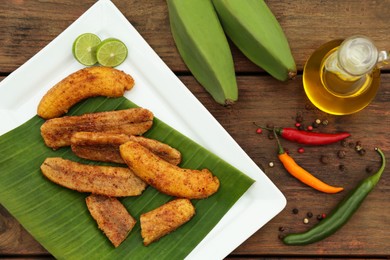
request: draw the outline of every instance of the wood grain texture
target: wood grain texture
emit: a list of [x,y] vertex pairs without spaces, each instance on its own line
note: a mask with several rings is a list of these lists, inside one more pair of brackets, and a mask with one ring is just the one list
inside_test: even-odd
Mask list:
[[[310,256],[314,255],[353,256],[359,257],[364,255],[381,257],[390,255],[390,250],[388,246],[390,222],[386,216],[390,214],[389,203],[387,199],[389,192],[389,170],[387,169],[377,187],[368,197],[354,217],[337,233],[330,238],[319,243],[308,246],[294,247],[285,246],[277,239],[280,233],[303,231],[317,222],[315,216],[322,213],[329,213],[344,196],[364,178],[369,175],[366,171],[367,165],[378,170],[380,159],[373,148],[379,146],[386,154],[390,154],[389,144],[390,107],[388,103],[390,96],[389,82],[390,78],[388,74],[382,76],[382,86],[375,101],[363,111],[354,115],[341,117],[334,117],[313,109],[303,92],[299,78],[285,86],[274,83],[273,79],[258,77],[250,77],[239,78],[240,92],[241,96],[237,106],[225,111],[211,104],[205,104],[217,119],[267,175],[281,190],[286,196],[288,203],[284,211],[232,253],[235,255],[303,255]],[[345,192],[332,195],[319,193],[294,179],[283,169],[276,156],[277,151],[275,140],[269,140],[265,133],[258,135],[254,133],[256,129],[251,123],[255,121],[262,125],[271,123],[277,126],[294,126],[296,113],[303,113],[304,124],[310,124],[318,118],[322,120],[326,119],[330,122],[326,127],[322,126],[316,130],[325,132],[348,131],[353,135],[347,140],[353,144],[360,141],[367,152],[364,156],[360,155],[352,148],[342,146],[338,143],[322,147],[305,147],[305,153],[301,154],[296,151],[302,146],[281,140],[284,146],[300,165],[328,183],[345,187]],[[310,210],[314,215],[309,224],[303,224],[303,219]],[[324,155],[329,157],[329,163],[324,166],[319,158]],[[346,151],[346,158],[340,159],[336,154],[341,150]],[[299,215],[291,214],[294,207],[299,209]],[[346,166],[344,171],[338,170],[341,164]],[[275,167],[269,167],[269,162],[275,162]],[[279,227],[285,228],[285,232],[279,232]]]
[[[305,61],[316,48],[328,41],[357,34],[363,34],[372,38],[380,49],[388,48],[388,37],[390,30],[387,17],[390,12],[390,0],[374,1],[362,1],[348,0],[344,1],[330,0],[325,1],[321,0],[274,1],[266,1],[280,23],[289,41],[298,69],[302,69]],[[0,72],[9,72],[14,70],[25,62],[45,46],[65,29],[95,2],[90,0],[80,1],[63,0],[59,1],[51,0],[41,1],[5,0],[2,5],[0,16]],[[165,1],[153,0],[139,2],[135,0],[122,1],[114,0],[113,2],[171,69],[178,72],[188,71],[176,49],[170,31],[167,7]],[[232,45],[236,69],[239,72],[257,72],[262,71],[252,63]]]
[[[302,231],[317,223],[316,215],[329,212],[358,182],[369,175],[366,171],[368,165],[375,171],[379,168],[380,159],[373,149],[378,146],[390,157],[390,67],[386,68],[381,75],[382,81],[378,95],[368,107],[356,114],[339,117],[326,114],[314,108],[304,94],[301,77],[285,83],[276,81],[250,62],[231,44],[238,78],[239,100],[234,106],[224,107],[216,104],[191,75],[179,56],[170,33],[166,1],[139,1],[131,0],[125,1],[113,0],[115,4],[163,60],[180,78],[183,82],[284,194],[288,202],[285,209],[235,250],[229,257],[235,259],[299,257],[345,257],[368,258],[389,257],[390,225],[390,169],[386,169],[380,182],[350,221],[338,232],[326,240],[307,246],[292,247],[283,245],[278,237],[282,233]],[[295,1],[268,1],[268,5],[280,22],[288,38],[298,69],[302,70],[306,60],[315,49],[329,40],[361,34],[371,37],[380,49],[389,49],[389,36],[388,15],[390,11],[390,0],[374,1],[299,0]],[[0,23],[0,75],[6,76],[24,63],[57,36],[92,5],[95,1],[48,0],[44,1],[5,0],[1,2]],[[305,153],[297,153],[299,145],[282,140],[283,145],[299,164],[326,182],[344,187],[346,192],[330,195],[317,192],[297,181],[286,172],[278,161],[275,140],[270,140],[266,131],[257,135],[253,120],[262,125],[271,124],[283,127],[293,127],[297,113],[303,114],[304,124],[309,125],[316,119],[328,120],[329,124],[314,130],[325,132],[348,131],[353,135],[347,140],[352,146],[359,140],[367,152],[362,157],[351,146],[344,147],[338,143],[322,147],[304,147]],[[0,206],[0,256],[24,257],[29,256],[48,256],[47,252],[4,208]],[[314,216],[308,224],[303,224],[303,219],[309,210]],[[346,151],[346,158],[340,159],[336,154],[341,150]],[[321,156],[328,156],[328,163],[324,164],[320,161]],[[298,214],[292,214],[292,208],[300,209]],[[344,165],[346,170],[340,171],[340,165]],[[274,167],[269,166],[270,161],[274,163]]]
[[[390,171],[387,169],[377,187],[368,197],[361,208],[346,226],[330,238],[314,245],[299,247],[284,246],[278,238],[278,234],[296,231],[302,231],[316,223],[316,215],[329,212],[359,181],[368,176],[365,167],[370,166],[375,170],[379,168],[380,157],[373,151],[374,147],[379,146],[386,154],[390,154],[390,135],[388,131],[390,116],[390,75],[385,73],[382,77],[382,85],[387,87],[381,88],[375,100],[364,110],[354,115],[341,117],[334,117],[313,108],[304,95],[300,78],[282,85],[272,78],[263,76],[251,76],[239,77],[240,99],[234,106],[226,107],[216,104],[197,82],[190,76],[179,77],[183,82],[266,174],[286,196],[288,203],[286,208],[276,217],[235,250],[231,255],[260,255],[264,256],[285,255],[302,255],[360,256],[364,255],[380,257],[390,255],[390,250],[387,243],[390,239],[390,223],[387,217],[390,213],[390,201],[386,198],[390,197]],[[300,145],[281,140],[284,146],[299,164],[326,182],[344,187],[346,192],[330,195],[317,192],[295,180],[282,167],[277,158],[276,141],[269,139],[266,131],[259,135],[255,131],[254,121],[260,124],[273,124],[277,126],[288,127],[294,125],[297,113],[302,113],[305,125],[311,124],[317,118],[330,121],[327,126],[320,126],[316,131],[328,132],[349,131],[352,135],[347,141],[354,144],[359,140],[367,151],[364,156],[360,155],[352,148],[343,146],[339,143],[321,147],[305,147],[305,153],[301,154],[297,152]],[[47,252],[18,224],[19,223],[2,208],[0,223],[0,254],[41,254]],[[304,225],[302,221],[308,211],[314,214],[309,224]],[[346,158],[340,159],[336,154],[341,150],[346,150]],[[320,158],[323,154],[329,158],[329,164],[322,164]],[[299,214],[295,215],[291,213],[294,207],[299,208]],[[346,166],[344,172],[339,169],[340,163]],[[285,232],[279,232],[279,227],[285,227]],[[269,162],[274,162],[274,167],[269,167]]]
[[5,208],[0,204],[0,256],[13,255],[30,255],[47,254],[47,251],[26,231],[19,223],[15,218],[11,216]]

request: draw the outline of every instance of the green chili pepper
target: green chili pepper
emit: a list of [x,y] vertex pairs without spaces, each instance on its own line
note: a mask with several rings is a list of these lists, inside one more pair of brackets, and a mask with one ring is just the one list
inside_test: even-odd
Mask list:
[[383,152],[379,149],[375,148],[381,157],[382,161],[382,164],[378,172],[365,179],[342,200],[338,205],[327,217],[307,231],[302,233],[297,233],[289,234],[283,238],[283,242],[288,245],[305,245],[317,242],[333,234],[345,224],[359,207],[365,198],[375,186],[378,182],[385,168],[386,162]]

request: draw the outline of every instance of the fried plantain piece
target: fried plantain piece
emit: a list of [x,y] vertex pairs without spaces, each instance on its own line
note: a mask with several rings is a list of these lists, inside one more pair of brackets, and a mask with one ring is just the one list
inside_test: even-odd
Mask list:
[[141,135],[151,128],[153,121],[153,113],[147,109],[141,108],[131,108],[122,110],[102,112],[84,114],[79,116],[66,116],[59,118],[48,119],[41,127],[41,134],[46,145],[54,149],[64,146],[69,146],[71,138],[74,133],[83,131],[92,132],[120,133],[128,135]]
[[39,104],[37,111],[38,115],[45,119],[48,119],[58,117],[66,113],[69,109],[71,107],[78,102],[89,97],[99,96],[116,97],[123,96],[125,91],[133,88],[134,84],[134,79],[129,75],[119,70],[113,68],[100,66],[94,66],[79,70],[71,74],[56,84],[44,95]]
[[98,161],[107,162],[111,162],[123,164],[124,162],[119,152],[119,146],[124,143],[130,140],[129,136],[124,134],[117,134],[97,132],[77,132],[72,135],[71,140],[71,149],[78,157],[91,160]]
[[138,196],[146,189],[147,184],[135,175],[129,168],[121,167],[87,165],[56,157],[45,159],[40,168],[44,176],[53,182],[67,188],[81,192],[87,192],[114,197],[133,196]]
[[172,147],[156,140],[139,136],[130,136],[123,134],[117,134],[98,132],[75,132],[71,138],[71,147],[73,152],[80,157],[86,159],[98,161],[120,163],[125,164],[119,152],[119,146],[131,140],[138,142],[163,159],[174,165],[178,165],[181,161],[181,153]]
[[171,164],[163,160],[138,143],[133,141],[130,141],[120,146],[120,152],[122,157],[132,171],[143,180],[161,192],[176,197],[192,199],[198,199],[205,198],[217,192],[220,184],[218,178],[211,173],[208,169],[199,170],[185,169],[179,167]]
[[182,158],[181,155],[180,151],[166,144],[153,139],[146,138],[141,136],[131,136],[130,139],[131,141],[135,141],[139,143],[143,146],[150,150],[151,152],[173,165],[177,165],[180,164]]
[[144,245],[146,246],[175,230],[190,220],[195,214],[195,208],[192,204],[190,200],[186,199],[175,199],[153,210],[143,214],[140,216],[141,234],[143,241]]
[[122,203],[116,198],[100,195],[92,194],[86,198],[87,207],[92,217],[94,218],[98,225],[99,229],[103,231],[103,232],[115,247],[117,247],[126,239],[128,235],[131,231],[136,223],[136,221],[129,213]]

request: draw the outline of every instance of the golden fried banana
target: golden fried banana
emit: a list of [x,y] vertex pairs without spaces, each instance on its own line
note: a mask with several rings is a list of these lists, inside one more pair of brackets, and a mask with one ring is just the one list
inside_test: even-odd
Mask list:
[[192,199],[198,199],[205,198],[215,193],[218,189],[220,184],[218,178],[215,176],[207,169],[200,170],[184,169],[169,163],[154,154],[137,142],[130,141],[120,146],[120,152],[123,159],[132,171],[143,180],[161,192],[176,197]]
[[136,221],[129,213],[122,203],[116,198],[100,195],[92,194],[86,198],[86,203],[89,211],[91,215],[95,220],[97,222],[98,226],[108,238],[115,247],[117,247],[126,239],[128,235],[131,231],[136,223]]
[[71,140],[71,144],[73,145],[82,146],[86,146],[113,145],[118,146],[130,140],[130,136],[129,136],[125,134],[98,132],[77,132],[72,135]]
[[78,157],[86,159],[105,162],[124,163],[119,151],[119,146],[124,143],[130,140],[130,136],[123,134],[117,134],[97,132],[77,132],[72,135],[71,140],[71,149]]
[[66,113],[69,109],[71,107],[78,102],[89,97],[99,96],[116,97],[123,96],[125,91],[131,89],[134,85],[134,81],[131,76],[119,70],[109,67],[95,66],[79,70],[71,74],[56,84],[44,95],[39,104],[37,111],[38,115],[45,119],[48,119],[58,117]]
[[135,141],[139,143],[143,146],[150,150],[151,152],[173,165],[177,165],[180,164],[182,158],[181,155],[180,151],[166,144],[153,139],[146,138],[141,136],[130,136],[130,141]]
[[75,132],[71,138],[71,148],[74,153],[81,158],[98,161],[120,163],[124,163],[119,151],[119,146],[131,140],[138,142],[163,159],[172,164],[178,165],[181,161],[181,153],[177,150],[168,145],[153,139],[151,139],[139,136],[130,136],[123,134],[117,134],[98,132]]
[[87,165],[60,158],[55,157],[53,158],[48,158],[42,163],[41,168],[43,175],[53,182],[67,188],[81,192],[87,192],[114,197],[137,196],[141,194],[148,185],[135,175],[129,168],[119,167],[105,166]]
[[190,200],[186,199],[175,199],[149,212],[145,213],[140,216],[141,234],[143,241],[144,245],[146,246],[166,235],[175,230],[182,225],[189,221],[195,214],[195,209]]
[[141,108],[132,108],[123,110],[92,113],[85,114],[80,116],[66,116],[59,118],[48,119],[41,127],[41,134],[46,145],[54,149],[64,146],[69,146],[71,138],[74,133],[83,131],[92,132],[120,133],[128,135],[141,135],[151,128],[153,121],[153,113],[147,109]]

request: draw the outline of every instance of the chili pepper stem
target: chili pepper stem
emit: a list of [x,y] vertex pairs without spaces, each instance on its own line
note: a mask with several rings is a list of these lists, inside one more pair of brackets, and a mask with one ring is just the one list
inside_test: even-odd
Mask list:
[[376,151],[378,152],[381,158],[382,162],[380,169],[375,174],[371,176],[373,180],[374,183],[376,184],[379,180],[381,176],[384,171],[384,170],[386,163],[386,159],[384,154],[380,149],[376,147],[375,150]]
[[275,128],[270,128],[265,126],[259,125],[255,122],[253,122],[254,125],[262,129],[270,131],[275,131],[278,133],[276,134],[281,134],[282,128],[277,128],[273,127]]
[[274,128],[273,131],[275,137],[277,141],[278,147],[278,154],[282,154],[285,153],[285,152],[280,142],[276,132]]

